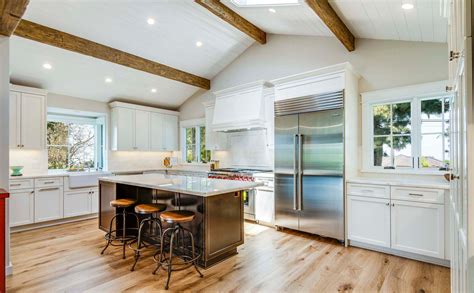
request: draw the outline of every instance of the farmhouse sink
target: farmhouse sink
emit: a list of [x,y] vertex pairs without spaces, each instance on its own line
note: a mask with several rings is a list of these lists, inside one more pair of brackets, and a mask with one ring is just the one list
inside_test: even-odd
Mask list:
[[111,173],[103,171],[93,171],[89,172],[85,171],[86,172],[79,172],[69,173],[69,188],[82,188],[86,187],[97,186],[98,184],[98,178],[100,177],[109,176],[112,174]]

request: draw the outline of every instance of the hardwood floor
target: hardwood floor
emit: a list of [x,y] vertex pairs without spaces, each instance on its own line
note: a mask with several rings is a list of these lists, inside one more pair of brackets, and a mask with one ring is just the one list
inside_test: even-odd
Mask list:
[[[448,268],[428,264],[398,257],[356,248],[345,248],[336,242],[292,231],[278,232],[273,229],[249,223],[245,225],[246,242],[239,250],[238,255],[222,263],[203,271],[205,277],[201,280],[192,268],[172,274],[170,291],[245,292],[382,292],[449,292],[450,279]],[[97,229],[97,219],[84,221],[13,234],[11,238],[11,246],[14,274],[7,278],[7,292],[115,292],[126,291],[153,292],[163,290],[165,271],[155,275],[150,274],[155,265],[150,257],[142,259],[138,264],[135,272],[129,271],[133,260],[132,254],[129,250],[125,261],[121,259],[121,248],[111,247],[102,257],[100,251],[104,244],[103,232]]]

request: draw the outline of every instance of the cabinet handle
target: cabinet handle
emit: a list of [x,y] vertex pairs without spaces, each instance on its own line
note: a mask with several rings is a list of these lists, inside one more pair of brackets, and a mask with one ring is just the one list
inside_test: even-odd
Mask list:
[[414,196],[425,196],[423,194],[415,193],[409,193],[409,195]]
[[386,203],[386,206],[389,206],[390,204],[391,203]]
[[48,182],[44,182],[44,184],[53,184],[56,182],[52,181],[46,181]]
[[396,206],[394,205],[396,204],[392,203],[392,207]]
[[22,185],[18,183],[16,184],[10,184],[10,186],[20,186]]
[[451,86],[446,86],[445,88],[446,92],[449,92],[453,90],[453,87]]
[[53,187],[55,188],[51,188],[39,189],[38,191],[42,192],[43,191],[47,191],[58,190],[61,188],[57,187]]
[[375,191],[366,189],[364,190],[361,191],[363,192],[372,193]]

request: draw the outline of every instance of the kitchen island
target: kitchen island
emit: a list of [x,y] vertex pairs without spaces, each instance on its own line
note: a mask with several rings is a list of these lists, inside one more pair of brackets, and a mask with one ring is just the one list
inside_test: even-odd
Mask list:
[[[148,203],[162,203],[167,205],[167,210],[181,209],[195,212],[196,216],[192,222],[183,224],[185,228],[191,230],[194,236],[197,250],[201,255],[198,264],[205,268],[236,254],[238,246],[244,243],[244,219],[243,194],[247,190],[257,187],[259,183],[174,175],[150,174],[142,175],[116,176],[99,178],[99,228],[104,231],[108,230],[110,221],[116,213],[116,209],[110,206],[110,201],[116,199],[131,198],[137,200],[137,204]],[[136,222],[132,216],[126,220],[127,228],[136,228]],[[151,243],[156,243],[159,239],[150,235],[144,239]],[[117,217],[116,227],[120,230],[122,226],[121,218]],[[168,224],[164,223],[162,227],[166,228]],[[133,213],[133,206],[128,212]]]

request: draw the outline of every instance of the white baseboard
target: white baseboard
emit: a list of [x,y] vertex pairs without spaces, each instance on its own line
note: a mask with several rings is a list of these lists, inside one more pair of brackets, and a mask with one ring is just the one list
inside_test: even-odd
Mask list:
[[8,276],[13,274],[13,265],[10,261],[9,265],[6,266],[5,270],[6,276]]
[[10,227],[10,233],[14,233],[19,232],[31,230],[58,225],[68,223],[86,220],[89,219],[97,218],[99,214],[89,214],[91,215],[86,215],[74,217],[66,218],[50,221],[19,226],[15,227]]
[[374,245],[359,242],[355,241],[349,240],[349,246],[353,246],[366,249],[372,250],[402,257],[416,260],[420,261],[434,264],[450,268],[450,261],[445,259],[441,259],[433,257],[416,254],[397,250],[389,248],[381,247]]

